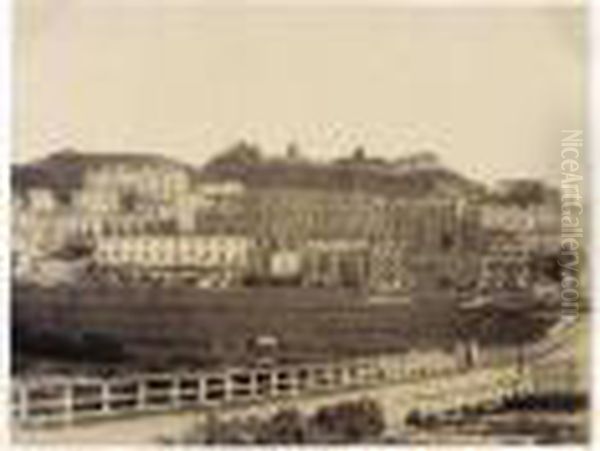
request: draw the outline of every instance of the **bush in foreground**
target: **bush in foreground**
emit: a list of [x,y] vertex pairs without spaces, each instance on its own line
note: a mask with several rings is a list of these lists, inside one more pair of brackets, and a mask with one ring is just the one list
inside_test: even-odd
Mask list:
[[213,413],[208,416],[205,426],[187,434],[181,441],[185,443],[226,444],[259,444],[358,443],[375,442],[380,438],[385,428],[384,416],[379,404],[369,398],[356,401],[349,401],[322,407],[312,415],[306,415],[295,409],[283,409],[265,419],[253,416],[242,419],[234,419],[220,422]]

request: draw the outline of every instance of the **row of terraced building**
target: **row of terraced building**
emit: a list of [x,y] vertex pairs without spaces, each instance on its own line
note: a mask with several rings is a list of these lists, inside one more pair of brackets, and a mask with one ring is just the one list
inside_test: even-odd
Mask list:
[[527,286],[530,254],[552,252],[558,244],[558,204],[546,201],[521,206],[494,201],[487,187],[444,167],[433,154],[426,153],[392,161],[367,157],[360,148],[350,157],[328,162],[317,162],[302,158],[292,146],[283,157],[264,157],[257,148],[242,142],[198,168],[160,156],[141,153],[97,153],[64,151],[13,169],[13,273],[16,278],[49,284],[85,277],[96,281],[122,284],[133,283],[190,284],[208,288],[280,284],[311,287],[349,287],[372,292],[409,293],[417,289],[471,289],[481,284],[481,275],[509,278],[508,284]]

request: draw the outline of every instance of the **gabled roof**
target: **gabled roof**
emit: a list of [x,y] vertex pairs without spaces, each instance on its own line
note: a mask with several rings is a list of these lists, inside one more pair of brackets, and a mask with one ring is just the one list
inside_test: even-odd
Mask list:
[[42,159],[26,164],[12,165],[11,182],[13,189],[20,191],[31,188],[48,188],[59,194],[64,194],[81,187],[86,170],[105,165],[115,165],[119,164],[134,165],[160,165],[192,171],[190,167],[160,155],[150,153],[118,152],[80,152],[67,149],[50,155]]

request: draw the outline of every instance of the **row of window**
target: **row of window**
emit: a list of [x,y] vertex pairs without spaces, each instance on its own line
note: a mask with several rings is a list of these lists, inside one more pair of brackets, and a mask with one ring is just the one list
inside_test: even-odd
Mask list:
[[97,257],[100,262],[110,264],[138,264],[144,266],[149,266],[197,264],[209,266],[214,265],[224,265],[243,264],[246,260],[246,256],[244,251],[236,249],[222,249],[218,250],[208,249],[201,250],[191,249],[186,252],[180,251],[176,252],[157,249],[140,248],[136,249],[110,248],[98,249]]

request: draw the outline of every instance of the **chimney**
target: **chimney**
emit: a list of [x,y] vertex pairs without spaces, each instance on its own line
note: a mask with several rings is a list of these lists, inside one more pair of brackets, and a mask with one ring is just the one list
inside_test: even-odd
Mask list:
[[358,161],[364,161],[366,158],[366,153],[364,147],[360,146],[358,146],[354,149],[353,156],[353,160]]
[[298,147],[296,143],[292,142],[288,144],[286,151],[286,155],[287,159],[292,160],[298,160],[300,156],[299,148]]

